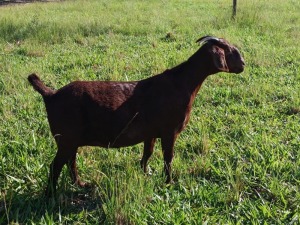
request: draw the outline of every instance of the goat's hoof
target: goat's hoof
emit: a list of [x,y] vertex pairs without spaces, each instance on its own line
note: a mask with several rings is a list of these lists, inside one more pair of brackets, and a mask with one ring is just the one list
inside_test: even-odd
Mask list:
[[145,175],[152,176],[153,174],[153,172],[150,166],[147,166],[145,171]]
[[170,185],[174,184],[174,182],[171,178],[167,178],[166,183],[165,181],[166,185]]
[[89,183],[84,182],[80,181],[78,181],[74,183],[81,188],[85,188],[88,189],[92,187],[93,186]]

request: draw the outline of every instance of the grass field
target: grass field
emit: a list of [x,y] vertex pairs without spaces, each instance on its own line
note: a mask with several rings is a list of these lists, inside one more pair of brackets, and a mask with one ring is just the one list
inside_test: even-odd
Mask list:
[[[134,1],[75,0],[49,3],[38,3],[0,7],[0,224],[300,224],[300,8],[300,0],[275,1],[244,0],[239,2],[236,21],[231,20],[231,1],[206,0]],[[59,181],[58,197],[47,202],[43,196],[50,164],[56,152],[56,146],[50,132],[42,98],[27,82],[27,75],[35,71],[51,87],[58,88],[74,80],[138,80],[154,75],[174,66],[185,60],[199,48],[194,41],[207,34],[225,38],[239,47],[246,61],[246,71],[238,75],[220,74],[209,77],[202,87],[195,101],[189,125],[176,141],[173,165],[174,184],[166,186],[162,174],[163,160],[159,142],[149,163],[150,174],[144,175],[139,166],[143,144],[121,149],[108,149],[85,147],[80,149],[78,161],[81,179],[94,185],[89,191],[72,186],[66,168],[62,174]]]

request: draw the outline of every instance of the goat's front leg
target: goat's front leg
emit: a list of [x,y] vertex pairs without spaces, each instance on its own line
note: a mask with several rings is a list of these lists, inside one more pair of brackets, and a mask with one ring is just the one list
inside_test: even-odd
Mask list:
[[173,159],[174,153],[174,145],[177,135],[175,134],[171,135],[168,135],[164,136],[161,138],[162,146],[164,161],[164,170],[167,180],[166,178],[166,182],[167,184],[171,182],[171,164]]
[[152,138],[152,139],[144,141],[144,150],[142,158],[140,162],[141,166],[141,167],[143,170],[145,174],[147,171],[147,163],[153,152],[154,145],[156,140],[156,138]]
[[77,151],[75,151],[73,155],[69,160],[68,162],[68,166],[70,173],[71,178],[73,183],[81,187],[86,187],[87,185],[86,183],[81,181],[79,177],[77,168],[76,161]]

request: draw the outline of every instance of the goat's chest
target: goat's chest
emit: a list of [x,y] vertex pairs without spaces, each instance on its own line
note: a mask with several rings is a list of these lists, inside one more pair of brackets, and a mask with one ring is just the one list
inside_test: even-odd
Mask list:
[[166,117],[162,120],[163,124],[165,121],[170,127],[170,129],[173,129],[177,131],[177,132],[181,132],[186,126],[188,123],[190,117],[191,109],[191,105],[189,101],[185,101],[178,99],[177,102],[169,107],[168,108],[168,113],[164,116]]
[[189,122],[191,109],[188,109],[183,115],[182,113],[181,119],[179,121],[178,128],[178,132],[180,132],[187,126],[188,122]]

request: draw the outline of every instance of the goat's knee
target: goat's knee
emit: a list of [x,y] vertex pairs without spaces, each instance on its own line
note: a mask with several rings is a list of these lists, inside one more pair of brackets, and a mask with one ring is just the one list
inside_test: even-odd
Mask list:
[[164,160],[164,171],[166,178],[166,182],[167,184],[171,183],[172,177],[172,164],[171,166],[172,162],[173,156],[171,157],[166,157]]
[[174,145],[176,137],[176,135],[166,138],[162,139],[162,144],[164,160],[164,172],[166,176],[166,183],[170,183],[171,181],[171,166],[174,154]]
[[152,139],[144,142],[144,150],[142,158],[140,162],[141,167],[143,170],[145,174],[147,171],[147,163],[153,152],[154,145],[156,140],[155,138]]

